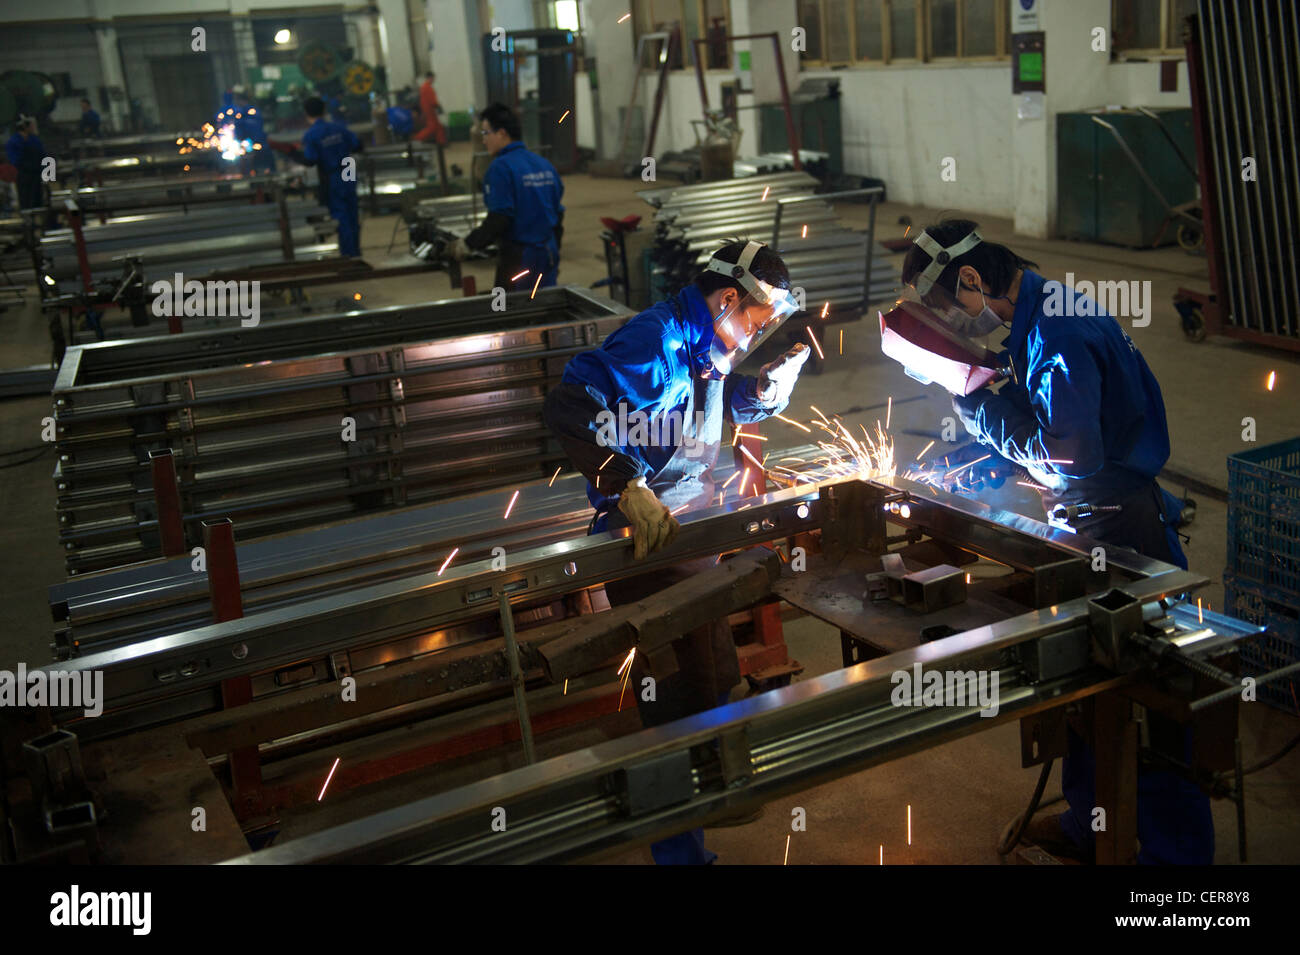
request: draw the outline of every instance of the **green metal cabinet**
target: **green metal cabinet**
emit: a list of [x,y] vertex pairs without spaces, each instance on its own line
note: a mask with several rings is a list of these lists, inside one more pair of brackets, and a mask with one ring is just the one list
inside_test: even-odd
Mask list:
[[[1161,246],[1175,242],[1177,221],[1170,223],[1160,235],[1169,211],[1147,184],[1108,130],[1092,120],[1094,115],[1115,127],[1171,207],[1191,201],[1197,197],[1197,183],[1156,121],[1137,110],[1094,110],[1057,114],[1057,235],[1062,238],[1092,241],[1131,247],[1151,247],[1159,237]],[[1158,116],[1176,145],[1189,160],[1195,156],[1190,108],[1151,109]]]

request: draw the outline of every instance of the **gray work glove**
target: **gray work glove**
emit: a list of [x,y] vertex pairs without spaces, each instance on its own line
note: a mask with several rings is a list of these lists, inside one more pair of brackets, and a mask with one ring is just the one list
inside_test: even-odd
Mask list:
[[801,369],[811,353],[809,346],[800,343],[773,361],[763,366],[760,371],[756,390],[758,401],[769,406],[786,405],[789,400]]
[[679,525],[668,509],[647,486],[643,477],[638,477],[629,482],[619,498],[618,507],[630,522],[634,533],[634,557],[639,560],[645,558],[648,554],[668,545],[674,540],[679,530]]

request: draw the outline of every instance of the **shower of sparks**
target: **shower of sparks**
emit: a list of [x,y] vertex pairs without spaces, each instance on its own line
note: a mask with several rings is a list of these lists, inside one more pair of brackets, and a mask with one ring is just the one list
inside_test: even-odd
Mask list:
[[769,193],[770,186],[765,186],[763,193],[761,197],[760,201],[765,201]]
[[502,520],[508,519],[521,491],[517,490],[513,493]]
[[621,24],[622,23],[629,19],[632,15],[631,13],[627,13],[618,19],[617,23]]
[[888,396],[887,401],[887,412],[884,430],[887,431],[889,430],[892,413],[892,396]]
[[614,457],[614,453],[611,453],[600,466],[597,470],[602,470],[612,459]]
[[969,468],[973,469],[974,465],[979,463],[991,457],[991,453],[978,458],[973,461],[966,464],[963,464],[956,468],[949,471],[945,474],[945,477]]
[[548,483],[548,487],[552,486],[554,481],[558,476],[562,468],[562,465],[557,467],[550,480]]
[[738,477],[740,472],[733,472],[732,474],[723,485],[724,491],[730,484],[730,483]]
[[458,552],[459,548],[457,547],[449,554],[438,571],[437,576],[441,576]]
[[798,428],[808,433],[811,433],[811,429],[801,423],[777,413],[774,416],[781,420]]
[[530,270],[526,269],[511,277],[511,281],[514,282],[518,280],[529,273]]
[[757,460],[742,444],[739,449],[756,467],[761,474],[764,471],[762,463]]
[[623,703],[623,698],[627,683],[631,673],[631,666],[637,649],[634,646],[629,652],[619,669],[617,674],[623,676],[623,682],[620,690],[619,705],[618,710],[620,713]]
[[819,416],[826,425],[830,423],[825,414],[820,411],[815,405],[810,405],[811,410]]
[[829,309],[829,300],[824,305],[820,315],[821,320],[827,317]]
[[824,360],[824,354],[810,325],[809,326],[805,326],[809,336],[820,358]]
[[543,274],[539,273],[535,282],[534,288],[530,294],[530,300],[534,298],[538,289]]
[[925,453],[934,445],[935,441],[931,440],[916,456],[916,460],[920,460]]
[[788,865],[788,859],[791,836],[789,833],[787,836],[787,840],[783,865]]
[[1271,392],[1274,388],[1276,373],[1275,371],[1270,371],[1266,385],[1267,390]]
[[565,109],[565,111],[556,124],[562,124],[565,118],[570,114],[570,110]]
[[912,816],[910,803],[907,806],[907,844],[912,846]]
[[318,796],[318,802],[321,801],[336,769],[341,759],[337,757],[336,758]]
[[801,237],[806,239],[808,231],[808,227],[805,223],[802,227]]

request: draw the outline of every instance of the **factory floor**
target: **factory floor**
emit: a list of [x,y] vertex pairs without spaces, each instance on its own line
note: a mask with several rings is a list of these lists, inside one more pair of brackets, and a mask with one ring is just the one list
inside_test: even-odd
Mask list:
[[[1177,287],[1208,288],[1205,259],[1170,249],[1140,250],[1014,236],[1008,220],[976,215],[985,239],[1006,243],[1052,279],[1150,281],[1149,325],[1126,328],[1162,384],[1172,441],[1169,469],[1208,490],[1189,490],[1200,506],[1186,548],[1192,569],[1212,581],[1201,593],[1214,609],[1222,608],[1226,510],[1226,458],[1231,454],[1300,434],[1300,356],[1219,337],[1196,344],[1186,341],[1170,300]],[[995,847],[1004,824],[1025,807],[1038,771],[1020,768],[1018,727],[1012,723],[771,803],[762,817],[745,826],[708,831],[707,842],[723,864],[780,864],[785,853],[793,806],[807,810],[807,829],[790,838],[789,863],[894,863],[997,863]],[[0,456],[5,546],[0,552],[0,668],[48,662],[51,627],[44,589],[64,573],[53,517],[52,454]],[[874,322],[861,320],[824,328],[825,369],[801,378],[789,415],[807,418],[814,403],[827,413],[859,408],[845,420],[873,424],[893,398],[891,427],[900,461],[909,461],[941,428],[953,411],[940,389],[920,386],[880,354]],[[599,217],[649,213],[635,194],[643,182],[566,176],[566,237],[559,281],[586,287],[605,275]],[[1300,749],[1248,778],[1246,787],[1251,863],[1295,863],[1300,855]],[[339,822],[390,803],[400,789],[410,796],[519,763],[519,753],[499,753],[430,774],[415,774],[385,792],[343,794],[306,828]],[[45,324],[32,304],[0,315],[0,369],[39,363],[49,358]],[[1300,731],[1300,718],[1257,702],[1242,706],[1242,740],[1247,765],[1272,754]],[[803,679],[838,668],[841,654],[835,629],[805,617],[786,626],[791,655],[805,666]],[[41,418],[51,412],[48,397],[0,400],[0,451],[39,446]],[[445,274],[401,278],[363,290],[366,307],[449,298]],[[626,712],[600,725],[539,741],[543,755],[553,755],[637,728]],[[939,212],[885,202],[877,212],[877,238],[902,237],[908,216],[914,231],[937,218]],[[1232,803],[1214,803],[1218,863],[1237,862],[1236,815]],[[382,263],[396,217],[362,218],[362,252],[373,265]],[[764,428],[772,448],[799,442],[800,432],[777,421]],[[1012,493],[999,504],[1040,518],[1032,495]],[[606,861],[639,865],[650,860],[647,848],[616,853]],[[491,287],[491,263],[469,264],[480,290]],[[866,207],[843,206],[842,217],[865,226]],[[1246,416],[1255,421],[1256,442],[1241,438]],[[1053,773],[1047,796],[1059,794],[1059,771]],[[912,845],[906,841],[907,807],[911,807]],[[1271,370],[1277,373],[1273,392],[1264,387]],[[321,301],[346,289],[314,292]],[[1165,485],[1179,494],[1183,485],[1165,477]]]

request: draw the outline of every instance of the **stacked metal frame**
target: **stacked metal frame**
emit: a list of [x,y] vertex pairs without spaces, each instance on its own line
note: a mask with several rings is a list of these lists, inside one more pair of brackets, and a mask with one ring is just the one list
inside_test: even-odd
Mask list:
[[242,541],[365,513],[432,501],[548,476],[566,459],[540,417],[544,400],[573,354],[595,347],[632,315],[623,307],[570,287],[509,296],[504,312],[491,309],[491,295],[286,322],[250,330],[238,327],[70,348],[53,391],[59,460],[55,475],[61,538],[71,573],[159,557],[161,542],[150,452],[171,452],[176,463],[181,511],[189,545],[201,542],[201,521],[229,517]]
[[1201,0],[1189,40],[1192,94],[1197,108],[1211,282],[1217,296],[1217,309],[1206,309],[1209,331],[1281,348],[1300,351],[1300,265],[1295,244],[1300,233],[1300,143],[1297,139],[1300,113],[1300,13],[1295,4],[1248,0],[1229,3]]

